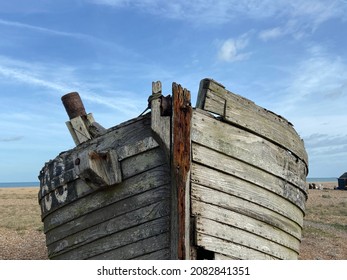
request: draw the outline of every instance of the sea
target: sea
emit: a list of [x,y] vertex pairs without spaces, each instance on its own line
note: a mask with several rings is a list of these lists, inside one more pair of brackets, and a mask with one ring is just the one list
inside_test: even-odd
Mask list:
[[32,187],[39,187],[39,182],[37,181],[35,182],[6,182],[0,183],[0,188],[15,188]]
[[320,182],[320,183],[327,182],[336,182],[337,184],[337,178],[335,177],[328,177],[324,178],[314,177],[309,178],[309,177],[305,180],[309,183]]

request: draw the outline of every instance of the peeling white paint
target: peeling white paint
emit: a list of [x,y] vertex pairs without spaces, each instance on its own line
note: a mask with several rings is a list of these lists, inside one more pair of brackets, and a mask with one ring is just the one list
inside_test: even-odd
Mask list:
[[58,189],[55,190],[55,196],[58,202],[60,203],[64,203],[66,200],[68,193],[68,189],[66,184],[61,188],[63,188],[63,192],[64,193],[60,194]]

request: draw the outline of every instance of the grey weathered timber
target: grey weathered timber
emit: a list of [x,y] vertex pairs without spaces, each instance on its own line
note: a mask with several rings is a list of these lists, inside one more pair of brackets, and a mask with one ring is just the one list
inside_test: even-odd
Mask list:
[[164,115],[163,116],[161,107],[162,97],[162,86],[160,81],[152,82],[152,94],[149,99],[151,110],[151,127],[153,132],[156,139],[164,148],[169,158],[170,157],[171,141],[171,120],[170,116]]
[[77,146],[60,154],[45,164],[39,174],[40,184],[39,200],[49,258],[54,259],[211,259],[222,260],[245,259],[297,259],[299,254],[307,196],[306,181],[308,170],[308,159],[303,142],[290,123],[286,119],[255,104],[249,100],[226,90],[224,86],[211,79],[203,79],[200,84],[196,109],[191,106],[190,92],[177,83],[172,83],[172,96],[163,97],[161,82],[152,82],[152,93],[148,99],[148,107],[152,111],[106,130],[96,123],[92,115],[86,113],[81,100],[75,93],[64,98],[70,120],[67,124]]
[[[47,245],[57,242],[61,243],[67,236],[70,240],[76,236],[79,240],[83,240],[79,236],[83,233],[91,229],[89,228],[97,227],[103,223],[108,223],[113,219],[121,219],[123,216],[141,214],[143,215],[142,220],[148,219],[148,217],[143,214],[153,211],[153,213],[149,213],[149,216],[157,213],[162,214],[170,209],[168,208],[170,191],[166,185],[153,189],[125,199],[115,202],[104,207],[97,208],[87,215],[80,216],[51,230],[46,233],[46,241]],[[123,225],[116,225],[113,227],[126,227],[132,224],[130,220]],[[136,216],[136,223],[140,222],[141,215]],[[76,245],[75,241],[70,244]],[[57,244],[53,246],[58,246]]]
[[255,216],[248,215],[241,211],[239,213],[237,208],[230,209],[209,203],[193,199],[192,202],[192,214],[197,216],[202,217],[227,225],[231,226],[252,234],[259,236],[259,238],[264,238],[275,243],[289,248],[298,253],[299,251],[300,242],[299,238],[293,236],[284,231],[265,222],[259,219]]
[[[107,236],[96,240],[83,246],[77,248],[73,250],[65,252],[59,255],[53,256],[53,259],[86,259],[90,258],[101,259],[103,258],[99,255],[105,254],[112,250],[120,249],[124,246],[132,244],[136,244],[137,242],[144,241],[149,238],[162,234],[161,242],[158,241],[156,244],[159,247],[164,248],[168,246],[169,239],[169,235],[167,230],[169,225],[168,217],[162,217],[162,218],[151,221],[147,223],[136,226]],[[132,252],[133,257],[136,257],[137,250],[134,252]],[[123,259],[125,257],[120,256],[119,259]],[[151,245],[154,243],[150,241]]]
[[219,254],[222,254],[233,259],[240,259],[263,260],[274,260],[279,259],[274,256],[266,254],[260,251],[254,250],[245,246],[241,244],[234,243],[229,241],[205,234],[198,232],[196,233],[197,245],[202,247],[209,251],[215,252]]
[[282,117],[255,104],[251,101],[245,98],[227,91],[224,86],[210,79],[205,79],[201,81],[199,94],[197,102],[197,107],[218,114],[223,117],[226,121],[238,126],[241,126],[252,131],[257,134],[259,134],[285,148],[294,154],[308,165],[308,158],[302,141],[294,129],[291,123]]
[[306,175],[305,170],[305,163],[298,159],[286,150],[279,146],[255,134],[250,133],[247,131],[220,121],[203,113],[199,110],[195,110],[193,116],[192,141],[211,148],[224,154],[231,156],[247,163],[283,179],[301,188],[305,191],[305,179]]

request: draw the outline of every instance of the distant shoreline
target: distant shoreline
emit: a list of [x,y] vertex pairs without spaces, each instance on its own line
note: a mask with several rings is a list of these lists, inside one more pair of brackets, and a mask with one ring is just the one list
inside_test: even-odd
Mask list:
[[40,183],[38,182],[3,182],[5,183],[0,183],[0,188],[22,188],[39,187],[40,185]]
[[317,178],[311,177],[313,178],[306,178],[306,182],[309,183],[337,183],[337,178],[332,177],[324,178]]

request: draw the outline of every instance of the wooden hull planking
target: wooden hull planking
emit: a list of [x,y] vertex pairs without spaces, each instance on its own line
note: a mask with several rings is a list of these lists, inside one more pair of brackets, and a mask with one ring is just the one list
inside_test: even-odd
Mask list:
[[41,186],[39,196],[49,257],[53,259],[253,259],[298,259],[307,194],[305,181],[308,170],[308,158],[302,141],[288,121],[281,117],[258,106],[246,99],[230,92],[213,80],[207,79],[201,81],[196,109],[190,106],[190,92],[174,84],[172,115],[163,115],[160,83],[153,83],[153,93],[151,113],[112,128],[102,135],[80,144],[76,148],[62,153],[55,159],[45,164],[39,175]]

